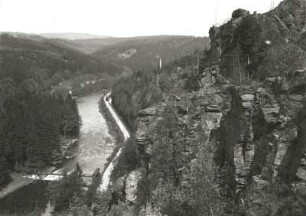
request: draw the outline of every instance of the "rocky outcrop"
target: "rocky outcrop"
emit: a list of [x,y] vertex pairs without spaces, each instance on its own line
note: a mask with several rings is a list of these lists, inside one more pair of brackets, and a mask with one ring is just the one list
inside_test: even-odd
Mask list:
[[[306,28],[306,4],[304,0],[284,0],[275,9],[264,14],[251,14],[242,10],[238,10],[228,22],[219,27],[214,26],[210,30],[212,61],[217,62],[221,65],[220,73],[224,76],[240,83],[247,83],[250,77],[273,79],[278,76],[283,79],[287,79],[282,75],[287,74],[287,78],[301,75],[299,71],[303,71],[305,67],[305,59],[306,53],[302,50],[306,47],[304,32]],[[283,81],[283,90],[289,87]],[[283,58],[286,54],[293,57],[289,60],[289,57]],[[261,58],[266,59],[263,62]],[[290,63],[291,67],[287,67]]]
[[[219,181],[224,181],[224,172],[222,168],[226,163],[230,168],[226,172],[235,181],[225,182],[221,184],[228,184],[235,195],[248,186],[250,180],[255,181],[255,185],[261,185],[280,179],[286,180],[290,174],[288,167],[293,166],[288,158],[294,154],[292,149],[298,136],[298,125],[294,119],[303,106],[304,95],[298,94],[275,94],[275,90],[278,79],[274,79],[269,83],[264,83],[256,86],[248,85],[237,87],[226,84],[217,85],[217,81],[224,78],[218,73],[219,69],[215,66],[211,68],[206,68],[201,75],[202,88],[198,92],[179,94],[179,100],[169,101],[175,108],[182,126],[189,129],[185,132],[185,145],[186,149],[182,160],[191,161],[196,153],[192,145],[197,138],[196,128],[199,124],[215,149],[215,162],[220,168]],[[137,121],[136,139],[138,146],[139,154],[143,155],[143,163],[150,169],[150,159],[157,134],[155,132],[166,104],[161,104],[139,111]],[[180,168],[182,185],[188,185],[189,171],[190,165],[187,164]],[[304,179],[304,168],[295,167],[299,178]]]
[[[304,12],[304,1],[298,0],[284,0],[279,7],[268,13],[260,15],[256,14],[251,15],[245,11],[237,11],[229,22],[220,27],[214,27],[210,29],[211,43],[211,51],[208,59],[201,66],[197,82],[199,89],[188,92],[184,91],[180,75],[191,69],[176,68],[169,80],[175,81],[175,91],[158,91],[163,94],[160,101],[138,112],[137,116],[135,138],[137,146],[137,153],[141,159],[145,174],[150,185],[150,193],[155,194],[161,191],[154,191],[154,186],[161,185],[174,190],[176,195],[182,200],[189,195],[186,191],[193,191],[192,185],[194,178],[193,168],[198,166],[203,153],[199,149],[204,146],[212,149],[212,161],[200,165],[213,167],[212,182],[218,184],[218,192],[226,197],[241,199],[245,198],[253,201],[252,205],[257,213],[262,211],[264,204],[262,199],[252,200],[254,194],[265,193],[268,188],[283,183],[289,191],[305,189],[306,182],[306,116],[305,106],[306,92],[306,77],[305,69],[297,69],[304,64],[298,64],[294,59],[290,62],[286,62],[281,57],[285,52],[288,47],[279,44],[294,44],[292,51],[296,48],[299,58],[304,55],[294,41],[301,34],[304,25],[301,19]],[[279,46],[283,46],[282,54],[278,53]],[[256,30],[260,32],[254,36],[251,32]],[[157,174],[150,172],[155,167]],[[129,178],[137,179],[133,173]],[[133,203],[134,195],[128,199]],[[251,31],[244,33],[244,27]],[[266,36],[276,36],[272,40]],[[275,28],[273,35],[269,30]],[[271,57],[272,54],[274,59],[262,60]],[[248,196],[249,191],[253,192],[252,196]],[[158,169],[168,169],[164,172]],[[131,190],[136,186],[131,184]],[[244,40],[246,35],[251,37]]]
[[137,202],[137,196],[138,184],[145,172],[143,168],[139,168],[135,170],[134,170],[127,174],[119,178],[113,183],[112,187],[112,191],[117,195],[119,199],[124,200],[130,203],[131,204],[136,204]]
[[151,156],[152,152],[152,148],[154,132],[155,128],[157,124],[156,119],[157,121],[158,117],[163,110],[165,106],[165,104],[161,103],[159,105],[145,109],[139,111],[137,116],[137,128],[135,134],[135,138],[138,148],[137,148],[139,156],[141,157],[143,166],[148,166],[148,158]]

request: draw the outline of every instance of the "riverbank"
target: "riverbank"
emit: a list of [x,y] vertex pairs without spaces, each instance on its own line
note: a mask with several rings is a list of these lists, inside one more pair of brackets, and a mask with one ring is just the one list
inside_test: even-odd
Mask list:
[[104,93],[99,102],[99,108],[100,112],[106,121],[107,126],[109,130],[109,134],[116,139],[116,146],[124,141],[124,137],[122,132],[119,127],[112,115],[108,109],[104,101],[104,97],[105,95]]
[[109,131],[109,133],[115,140],[115,147],[111,155],[107,158],[107,162],[104,167],[104,171],[103,169],[102,174],[103,175],[107,168],[114,158],[124,143],[124,138],[123,134],[115,120],[111,113],[107,107],[104,100],[105,95],[104,93],[99,102],[99,108],[100,112],[106,121],[107,126]]
[[101,109],[105,116],[106,116],[106,120],[109,124],[109,128],[110,130],[114,129],[113,131],[117,130],[116,134],[114,134],[114,136],[119,138],[121,134],[123,138],[122,142],[117,143],[116,147],[108,159],[108,164],[105,165],[105,168],[102,175],[102,183],[99,188],[100,191],[105,191],[108,187],[111,182],[111,174],[122,151],[123,146],[126,140],[127,141],[130,137],[130,135],[126,127],[114,109],[111,104],[111,96],[110,98],[111,93],[107,93],[100,99]]

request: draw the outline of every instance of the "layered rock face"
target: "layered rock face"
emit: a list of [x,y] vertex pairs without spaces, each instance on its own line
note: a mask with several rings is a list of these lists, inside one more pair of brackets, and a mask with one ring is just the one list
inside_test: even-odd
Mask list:
[[[214,70],[206,69],[202,76],[202,80],[207,80],[201,91],[179,95],[173,102],[164,103],[139,111],[137,122],[136,139],[139,152],[143,159],[142,164],[146,167],[148,176],[152,175],[150,169],[154,163],[154,152],[157,141],[162,134],[157,133],[159,122],[163,120],[163,113],[166,106],[171,106],[177,114],[180,127],[176,131],[174,137],[181,136],[184,140],[184,148],[179,156],[182,162],[178,168],[178,188],[185,188],[192,187],[190,184],[193,166],[197,163],[200,144],[206,142],[213,150],[213,164],[214,168],[213,177],[218,184],[219,191],[226,197],[233,197],[240,196],[250,189],[259,191],[278,182],[289,184],[298,190],[305,188],[306,174],[305,157],[306,137],[304,106],[305,92],[295,93],[288,91],[279,94],[275,94],[276,79],[274,83],[267,82],[256,85],[235,86],[231,85],[216,85],[217,79],[210,79],[215,74]],[[199,136],[203,133],[207,136]]]
[[[208,136],[207,139],[212,135],[215,151],[215,155],[216,163],[220,164],[229,163],[235,171],[234,172],[236,189],[243,188],[247,183],[248,176],[255,176],[260,177],[266,180],[272,180],[280,175],[279,171],[282,171],[285,179],[294,177],[286,171],[291,162],[286,159],[291,157],[290,146],[295,146],[299,136],[303,136],[303,131],[299,122],[300,118],[304,118],[299,113],[303,107],[304,95],[291,94],[287,92],[276,96],[270,83],[254,86],[240,86],[240,87],[228,85],[218,86],[212,85],[215,81],[211,79],[212,75],[207,68],[203,73],[202,79],[211,80],[211,82],[206,82],[206,86],[197,92],[179,95],[180,100],[172,103],[180,117],[179,120],[184,126],[190,126],[190,119],[195,119]],[[146,155],[148,159],[152,153],[152,145],[154,145],[154,137],[159,136],[153,132],[158,124],[162,119],[160,116],[166,104],[162,104],[142,110],[138,113],[138,118],[136,134],[136,140],[141,153]],[[304,152],[305,145],[301,145],[298,151]],[[186,137],[187,140],[193,137]]]
[[[237,83],[235,87],[236,95],[232,101],[232,110],[224,117],[223,128],[221,123],[219,136],[225,135],[229,138],[223,141],[225,151],[231,150],[228,158],[233,161],[232,165],[235,171],[236,191],[247,186],[247,182],[251,179],[258,181],[264,180],[272,182],[279,178],[286,182],[291,182],[295,180],[303,180],[303,166],[305,146],[301,141],[304,133],[303,128],[305,92],[305,52],[300,41],[306,26],[306,1],[299,0],[284,1],[275,9],[263,15],[234,12],[232,20],[220,27],[213,27],[210,31],[212,51],[214,62],[218,62],[221,67],[220,74],[228,78],[230,83]],[[293,54],[296,58],[290,59],[290,49],[294,49]],[[287,51],[281,54],[281,47],[286,47]],[[255,81],[257,76],[265,82]],[[226,129],[233,124],[236,129]],[[261,60],[262,57],[269,58],[270,61]],[[243,32],[240,27],[248,27]],[[274,66],[270,67],[272,61]]]

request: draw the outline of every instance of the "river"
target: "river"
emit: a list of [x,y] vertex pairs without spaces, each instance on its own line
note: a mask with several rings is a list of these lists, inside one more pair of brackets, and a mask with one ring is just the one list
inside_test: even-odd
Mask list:
[[[99,107],[98,103],[102,96],[101,94],[92,94],[90,95],[82,96],[77,99],[79,114],[82,120],[82,124],[80,130],[80,137],[78,142],[77,153],[76,157],[65,164],[64,168],[68,170],[73,169],[76,163],[79,163],[84,173],[90,175],[94,172],[96,168],[104,169],[104,164],[106,163],[106,159],[110,156],[114,148],[114,139],[110,135],[105,120],[99,111]],[[41,215],[47,205],[48,201],[46,197],[47,182],[40,181],[36,181],[10,194],[0,200],[0,215],[11,216],[23,216],[30,215],[32,216]]]

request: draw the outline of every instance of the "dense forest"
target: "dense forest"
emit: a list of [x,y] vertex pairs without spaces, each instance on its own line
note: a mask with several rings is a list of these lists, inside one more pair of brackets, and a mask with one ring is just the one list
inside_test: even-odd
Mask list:
[[105,62],[101,63],[89,56],[54,40],[47,39],[34,35],[19,34],[13,35],[6,33],[2,33],[0,36],[0,46],[1,78],[10,77],[15,81],[20,83],[33,82],[34,81],[40,84],[41,89],[45,90],[59,83],[64,79],[77,78],[84,76],[92,75],[107,79],[111,76],[119,72],[118,68],[112,64]]
[[78,113],[75,101],[70,96],[66,99],[45,95],[29,95],[24,98],[18,96],[9,102],[5,107],[6,108],[5,113],[1,119],[1,133],[0,137],[1,141],[1,156],[5,158],[9,168],[13,169],[17,171],[21,169],[40,169],[47,166],[52,166],[56,157],[60,157],[60,136],[77,137],[79,128],[79,120]]
[[0,177],[0,186],[4,185],[10,181],[9,173],[13,171],[33,172],[41,170],[48,167],[59,165],[63,159],[61,148],[63,141],[78,137],[79,129],[79,117],[76,102],[67,92],[55,91],[62,81],[79,80],[83,80],[88,76],[92,78],[101,77],[100,73],[105,70],[101,69],[100,64],[86,55],[38,36],[26,35],[22,35],[0,34],[0,41],[0,152]]

